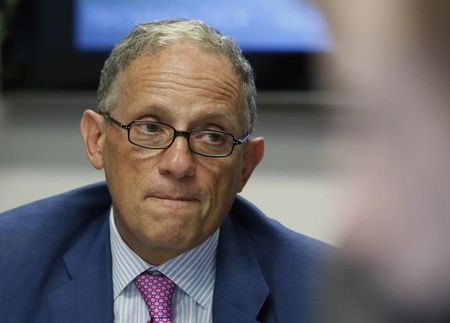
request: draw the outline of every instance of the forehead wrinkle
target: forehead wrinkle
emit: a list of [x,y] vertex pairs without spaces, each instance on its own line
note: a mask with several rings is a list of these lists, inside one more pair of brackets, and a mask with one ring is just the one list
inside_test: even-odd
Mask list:
[[[237,84],[236,80],[238,78],[233,79],[230,75],[230,77],[224,74],[221,75],[227,78],[225,79],[218,77],[213,73],[207,71],[207,72],[204,73],[211,79],[220,84],[221,94],[222,92],[225,96],[229,92],[229,96],[238,99],[241,95],[242,89],[242,85],[239,79]],[[207,79],[206,77],[205,81],[209,81],[208,77]]]
[[[150,61],[140,61],[139,57],[127,67],[119,76],[122,92],[136,111],[142,111],[145,106],[145,97],[161,98],[173,96],[171,93],[189,94],[183,100],[189,99],[190,103],[195,105],[209,104],[218,108],[227,106],[232,108],[232,114],[241,112],[245,105],[244,92],[243,83],[226,58],[218,56],[223,59],[219,64],[219,69],[214,65],[208,70],[209,62],[197,69],[188,62],[179,61],[168,65],[164,62],[158,66],[159,57]],[[244,112],[243,123],[244,128],[246,116]],[[168,62],[174,62],[172,59]],[[163,91],[171,91],[166,93]]]
[[195,86],[191,86],[184,83],[171,80],[172,81],[155,81],[150,83],[153,88],[166,89],[171,90],[175,92],[183,91],[184,92],[191,92],[194,87],[198,92],[192,94],[197,96],[206,98],[210,100],[215,100],[222,101],[226,103],[231,103],[230,101],[234,101],[232,102],[233,107],[238,101],[238,96],[236,92],[224,90],[220,88],[214,89],[208,86],[200,84],[196,84]]
[[[240,92],[238,86],[236,86],[236,82],[230,77],[226,80],[220,77],[217,77],[216,74],[208,72],[198,73],[203,75],[196,76],[194,75],[187,75],[181,71],[177,72],[160,70],[152,71],[145,74],[148,76],[156,76],[147,81],[151,84],[168,84],[172,83],[183,88],[195,88],[225,96],[235,100],[239,98]],[[142,75],[143,79],[146,76]],[[165,87],[163,86],[155,86],[158,87]],[[227,76],[223,74],[220,76]]]

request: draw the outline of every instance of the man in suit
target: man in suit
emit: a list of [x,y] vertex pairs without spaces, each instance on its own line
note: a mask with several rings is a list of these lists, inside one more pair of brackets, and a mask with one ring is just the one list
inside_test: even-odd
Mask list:
[[114,48],[102,71],[98,93],[98,112],[86,110],[81,119],[81,131],[88,159],[95,168],[104,169],[106,182],[85,187],[0,214],[0,322],[216,322],[310,322],[310,309],[315,303],[314,288],[318,277],[316,265],[321,258],[322,244],[291,231],[265,216],[248,202],[237,196],[262,158],[265,144],[262,138],[250,138],[256,117],[255,90],[252,69],[234,42],[201,22],[184,20],[166,20],[137,26],[125,39]]

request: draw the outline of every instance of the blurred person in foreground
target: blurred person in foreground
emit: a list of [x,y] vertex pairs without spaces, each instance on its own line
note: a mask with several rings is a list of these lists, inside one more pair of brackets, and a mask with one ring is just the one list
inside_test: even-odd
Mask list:
[[86,110],[81,119],[81,131],[88,159],[95,168],[104,170],[106,181],[26,205],[0,215],[0,322],[7,322],[243,322],[309,322],[310,307],[316,302],[313,291],[317,278],[316,263],[322,259],[323,244],[289,230],[264,215],[247,201],[237,195],[244,187],[253,171],[263,157],[264,143],[263,138],[251,138],[256,116],[255,89],[252,69],[234,42],[201,22],[176,19],[139,25],[113,49],[102,70],[98,94],[98,111]]
[[323,2],[336,37],[336,51],[333,64],[337,77],[359,101],[361,124],[349,128],[358,128],[358,139],[353,138],[356,147],[345,161],[354,174],[354,188],[345,211],[354,215],[342,244],[341,265],[337,266],[333,283],[329,290],[330,305],[325,322],[450,322],[450,58],[450,1],[398,0],[344,0],[335,3]]

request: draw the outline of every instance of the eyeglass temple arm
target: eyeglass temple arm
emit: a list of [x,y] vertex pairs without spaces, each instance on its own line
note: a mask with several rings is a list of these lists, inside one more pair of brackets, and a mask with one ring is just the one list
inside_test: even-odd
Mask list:
[[244,138],[238,139],[234,139],[234,144],[237,145],[243,144],[248,141],[250,137],[250,133],[247,133]]
[[111,122],[120,127],[128,130],[130,127],[130,125],[126,125],[121,123],[115,119],[110,116],[109,113],[101,112],[100,114],[106,117],[107,120]]

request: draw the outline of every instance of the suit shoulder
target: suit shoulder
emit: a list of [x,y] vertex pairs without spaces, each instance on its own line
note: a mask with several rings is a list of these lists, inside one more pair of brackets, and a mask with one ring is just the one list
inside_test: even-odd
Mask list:
[[46,245],[48,241],[57,241],[83,225],[105,211],[110,205],[110,199],[105,183],[99,183],[80,188],[21,206],[10,210],[0,214],[0,238],[2,247],[0,250],[3,256],[6,249],[11,250],[28,247],[30,249]]
[[83,208],[83,205],[88,204],[90,200],[95,199],[105,200],[109,205],[110,203],[109,195],[105,183],[101,182],[79,188],[32,202],[12,209],[4,212],[0,214],[0,225],[4,225],[8,222],[16,222],[23,218],[41,217],[52,216],[57,216],[73,209],[78,209]]
[[0,289],[4,295],[12,296],[20,293],[20,297],[6,297],[1,300],[0,310],[11,315],[15,321],[25,321],[24,316],[33,315],[32,311],[45,304],[50,290],[64,282],[69,278],[70,274],[66,269],[69,264],[79,263],[93,246],[99,246],[95,242],[98,237],[104,237],[105,227],[107,229],[110,199],[104,183],[84,187],[68,192],[37,201],[0,214]]

